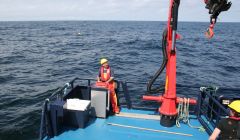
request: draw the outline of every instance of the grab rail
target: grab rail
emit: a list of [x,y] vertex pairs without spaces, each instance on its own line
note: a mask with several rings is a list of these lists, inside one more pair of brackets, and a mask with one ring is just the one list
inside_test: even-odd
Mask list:
[[214,98],[213,94],[217,92],[218,88],[214,87],[201,87],[200,89],[200,93],[198,99],[198,104],[197,109],[198,107],[197,117],[199,121],[205,129],[208,134],[210,135],[213,131],[213,130],[216,126],[216,125],[222,117],[230,115],[227,109],[215,98]]
[[[48,126],[47,125],[49,119],[47,113],[48,115],[48,107],[49,103],[57,97],[57,99],[62,100],[63,100],[63,96],[67,89],[69,89],[69,86],[72,90],[74,88],[74,84],[76,80],[87,81],[87,85],[85,86],[91,86],[92,81],[95,81],[95,79],[91,78],[79,78],[77,77],[67,83],[62,87],[58,89],[53,93],[50,96],[50,97],[45,100],[43,104],[41,116],[40,131],[39,138],[40,140],[44,139],[44,137],[53,135],[50,133],[51,130],[51,126]],[[132,104],[128,90],[127,84],[126,82],[118,81],[119,87],[122,87],[122,90],[119,91],[119,93],[123,93],[124,97],[126,101],[127,108],[132,108]]]
[[[48,97],[44,102],[42,107],[41,118],[40,128],[39,139],[41,140],[45,137],[46,133],[47,132],[45,132],[46,131],[47,127],[46,129],[46,124],[45,123],[47,118],[45,117],[47,117],[46,114],[47,110],[47,106],[49,102],[49,101]],[[46,130],[44,131],[44,130],[44,129]]]

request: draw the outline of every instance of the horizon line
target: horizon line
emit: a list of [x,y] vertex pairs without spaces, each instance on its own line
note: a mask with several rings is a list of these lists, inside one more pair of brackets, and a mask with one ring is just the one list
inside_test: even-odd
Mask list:
[[[98,20],[100,19],[93,20],[87,19],[89,20],[85,20],[75,19],[77,20],[69,19],[63,19],[65,20],[61,19],[44,19],[42,20],[0,20],[0,22],[49,22],[47,21],[51,22],[55,22],[60,21],[64,22],[71,21],[100,21],[98,22],[105,21],[120,22],[167,22],[167,20]],[[179,22],[193,22],[206,23],[210,23],[207,21],[195,21],[183,20],[179,20]],[[239,23],[239,21],[219,21],[216,23]]]

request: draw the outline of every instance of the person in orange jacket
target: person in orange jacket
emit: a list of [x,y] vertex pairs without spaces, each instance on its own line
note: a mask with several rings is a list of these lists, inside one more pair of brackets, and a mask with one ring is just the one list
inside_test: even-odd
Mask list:
[[118,102],[117,97],[115,91],[114,77],[114,73],[112,69],[110,67],[108,63],[108,60],[104,58],[103,57],[100,61],[101,66],[99,70],[99,73],[97,79],[98,84],[100,82],[105,83],[106,87],[110,92],[110,99],[112,107],[113,113],[117,113],[118,115],[119,111]]

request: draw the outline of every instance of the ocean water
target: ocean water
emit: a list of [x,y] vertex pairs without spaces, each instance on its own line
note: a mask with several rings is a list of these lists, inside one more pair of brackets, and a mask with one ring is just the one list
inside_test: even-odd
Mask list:
[[[162,61],[161,42],[161,35],[166,24],[162,22],[92,21],[47,21],[45,22],[0,22],[0,140],[20,140],[37,139],[39,131],[41,107],[44,100],[56,89],[75,77],[94,78],[96,77],[99,65],[98,63],[100,58],[107,56],[118,80],[135,81],[146,83],[150,79],[160,66]],[[200,86],[213,85],[225,88],[239,95],[240,77],[240,23],[218,23],[215,30],[215,37],[211,40],[204,38],[204,32],[210,23],[180,22],[178,26],[178,31],[181,35],[182,39],[177,41],[177,82],[179,86],[200,87]],[[139,98],[145,93],[139,90],[135,93],[130,93],[133,100],[141,105]],[[185,95],[190,94],[198,94],[197,90],[190,90],[179,90],[179,94]],[[164,73],[157,82],[163,83],[164,79]]]

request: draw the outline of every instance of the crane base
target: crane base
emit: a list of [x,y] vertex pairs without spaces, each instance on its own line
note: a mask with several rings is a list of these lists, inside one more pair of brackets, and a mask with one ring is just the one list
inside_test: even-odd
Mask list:
[[176,116],[171,116],[161,115],[160,119],[160,123],[162,126],[169,127],[173,127],[176,123]]

